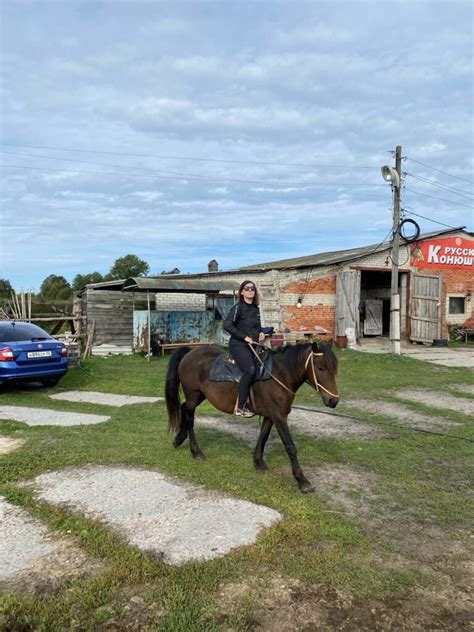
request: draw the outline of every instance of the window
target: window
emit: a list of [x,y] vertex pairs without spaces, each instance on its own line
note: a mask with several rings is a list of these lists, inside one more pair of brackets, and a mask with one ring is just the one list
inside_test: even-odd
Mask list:
[[453,297],[449,297],[449,314],[465,314],[465,297],[457,297],[451,296]]

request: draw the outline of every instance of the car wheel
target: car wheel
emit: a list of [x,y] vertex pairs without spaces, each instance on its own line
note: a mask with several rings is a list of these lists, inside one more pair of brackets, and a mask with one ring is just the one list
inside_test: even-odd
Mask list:
[[57,385],[59,381],[60,378],[58,377],[54,377],[56,378],[46,378],[41,380],[41,383],[46,387],[53,387]]

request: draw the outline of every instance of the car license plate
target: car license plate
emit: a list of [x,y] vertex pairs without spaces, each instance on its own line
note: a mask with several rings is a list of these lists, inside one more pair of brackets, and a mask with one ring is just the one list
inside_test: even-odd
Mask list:
[[34,351],[32,352],[28,352],[27,355],[28,358],[40,358],[49,357],[53,356],[51,351]]

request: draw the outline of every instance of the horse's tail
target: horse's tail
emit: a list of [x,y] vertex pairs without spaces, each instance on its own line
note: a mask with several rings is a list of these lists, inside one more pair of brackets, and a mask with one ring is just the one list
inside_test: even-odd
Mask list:
[[189,347],[182,347],[173,353],[169,361],[166,377],[165,388],[165,396],[168,414],[170,430],[179,431],[181,422],[180,405],[181,404],[179,391],[180,385],[180,381],[178,373],[178,368],[182,358],[192,349]]

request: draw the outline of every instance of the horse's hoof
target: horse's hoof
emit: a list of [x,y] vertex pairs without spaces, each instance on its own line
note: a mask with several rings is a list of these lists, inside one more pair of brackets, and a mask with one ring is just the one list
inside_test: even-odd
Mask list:
[[176,436],[173,442],[173,446],[176,448],[180,447],[184,442],[186,440],[187,436],[186,435],[184,436]]
[[206,459],[205,455],[201,452],[197,452],[199,453],[194,453],[193,456],[194,459],[203,461]]
[[259,462],[255,462],[255,468],[259,471],[263,472],[268,470],[268,468],[267,464],[263,461]]
[[299,484],[299,488],[302,493],[312,493],[316,490],[315,489],[308,481],[302,482],[304,483]]

